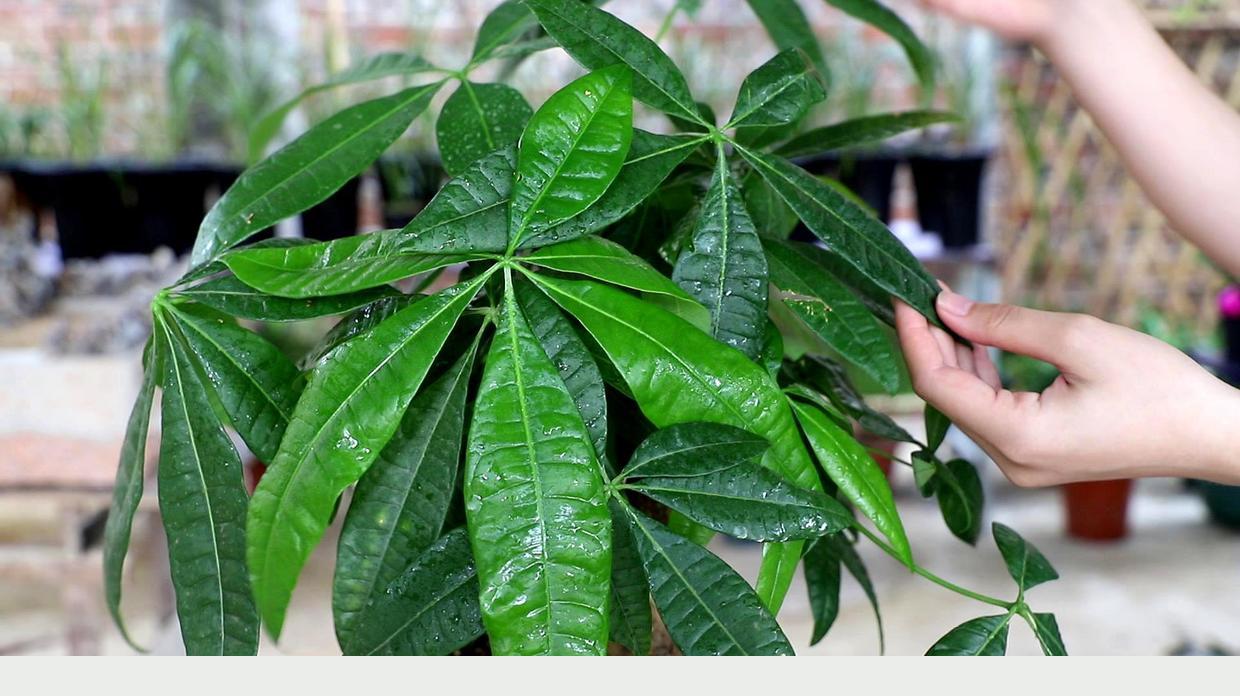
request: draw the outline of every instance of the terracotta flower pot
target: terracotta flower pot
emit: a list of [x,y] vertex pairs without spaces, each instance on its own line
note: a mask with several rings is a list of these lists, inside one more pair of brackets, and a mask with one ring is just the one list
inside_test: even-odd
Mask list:
[[1092,541],[1113,541],[1127,537],[1127,514],[1132,485],[1131,479],[1074,483],[1063,486],[1068,535],[1074,538]]
[[868,453],[884,473],[887,478],[891,479],[893,460],[898,443],[892,440],[873,435],[865,432],[860,432],[857,436],[857,440],[868,449]]

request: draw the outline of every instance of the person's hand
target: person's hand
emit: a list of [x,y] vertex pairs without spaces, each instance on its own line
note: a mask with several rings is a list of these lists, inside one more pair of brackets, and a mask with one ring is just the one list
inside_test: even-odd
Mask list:
[[985,27],[1009,39],[1038,42],[1048,35],[1055,27],[1065,20],[1064,15],[1068,5],[1075,1],[1092,2],[1096,0],[921,0],[927,7],[944,12],[958,19]]
[[[1240,393],[1210,375],[1185,354],[1149,336],[1084,315],[1044,312],[1014,306],[976,303],[946,290],[938,297],[937,308],[943,323],[975,345],[969,350],[908,306],[896,302],[896,327],[916,392],[945,414],[989,454],[1013,483],[1022,486],[1045,486],[1077,481],[1176,475],[1240,484],[1240,454],[1233,454],[1240,429]],[[1048,362],[1059,369],[1062,375],[1042,394],[1004,390],[984,347],[992,346]]]

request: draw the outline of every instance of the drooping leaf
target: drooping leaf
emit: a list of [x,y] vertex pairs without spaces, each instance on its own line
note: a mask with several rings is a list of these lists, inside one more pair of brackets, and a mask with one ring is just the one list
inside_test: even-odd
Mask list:
[[783,51],[748,75],[742,83],[729,124],[735,127],[765,127],[782,126],[798,122],[816,104],[825,99],[826,93],[821,77],[806,53],[798,48]]
[[162,428],[158,482],[160,510],[168,540],[169,560],[183,642],[188,655],[252,655],[257,652],[259,621],[246,570],[244,525],[247,504],[240,458],[214,412],[205,387],[193,367],[187,348],[161,315],[156,321],[163,366]]
[[707,307],[711,317],[711,333],[722,342],[737,349],[753,360],[761,351],[767,313],[768,270],[760,239],[746,209],[738,186],[720,149],[710,187],[702,204],[699,217],[693,229],[690,246],[683,251],[674,268],[673,279],[690,295]]
[[376,594],[357,616],[356,627],[341,644],[345,655],[446,655],[465,646],[483,634],[480,608],[478,602],[478,582],[468,536],[464,529],[456,529],[446,534],[427,548],[385,588]]
[[911,549],[886,476],[862,446],[815,407],[793,402],[793,407],[804,432],[825,472],[839,488],[840,492],[888,538],[899,559],[907,565],[912,565]]
[[622,66],[612,66],[585,75],[553,94],[530,119],[520,141],[516,179],[513,185],[509,214],[509,247],[516,248],[527,233],[540,231],[575,217],[598,200],[616,177],[624,163],[632,140],[632,72]]
[[395,432],[403,414],[452,328],[488,275],[454,287],[400,311],[334,351],[334,359],[316,368],[295,410],[279,452],[254,493],[247,526],[248,539],[247,556],[257,602],[271,635],[279,637],[287,605],[301,568],[328,525],[339,495],[362,476]]
[[913,68],[925,94],[933,94],[935,79],[935,61],[933,52],[923,44],[910,27],[896,14],[876,0],[826,0],[827,3],[885,33],[900,44]]
[[908,250],[884,225],[834,189],[799,167],[779,157],[755,153],[742,148],[741,152],[799,216],[809,229],[822,239],[835,254],[845,260],[869,280],[938,323],[934,308],[934,299],[939,291],[937,283]]
[[801,361],[793,369],[793,374],[799,379],[804,380],[826,395],[835,406],[853,419],[867,432],[894,440],[917,444],[917,440],[885,414],[870,408],[849,378],[843,366],[828,358],[814,356]]
[[1011,614],[975,618],[959,625],[944,636],[929,649],[926,656],[1000,656],[1005,655]]
[[588,69],[595,70],[620,63],[628,66],[633,72],[633,94],[635,98],[659,110],[698,122],[702,120],[683,74],[657,44],[641,32],[610,14],[579,0],[527,0],[527,5],[534,11],[543,27],[576,61]]
[[412,295],[396,294],[379,300],[363,307],[341,319],[323,337],[299,362],[299,369],[310,370],[314,368],[332,351],[352,338],[373,328],[392,315],[417,301],[425,299],[424,295]]
[[412,253],[502,253],[507,249],[508,235],[507,209],[516,168],[517,149],[514,144],[499,149],[477,160],[458,176],[448,181],[420,213],[404,227],[399,236],[401,250]]
[[652,637],[652,617],[648,582],[632,529],[625,517],[625,512],[615,500],[610,500],[609,505],[612,521],[612,542],[613,560],[611,580],[610,619],[610,639],[622,645],[635,655],[648,655],[651,649]]
[[852,291],[856,298],[862,302],[873,315],[888,325],[894,327],[894,311],[891,301],[891,294],[885,290],[850,263],[837,254],[819,244],[800,247],[802,255],[811,260]]
[[263,462],[273,461],[304,384],[301,373],[279,348],[257,334],[239,326],[231,318],[200,307],[181,303],[173,304],[167,316],[193,353],[196,363],[202,366],[202,374],[213,389],[233,426],[249,448]]
[[352,643],[368,604],[381,604],[387,588],[423,550],[427,549],[442,533],[457,479],[464,433],[467,388],[475,354],[473,346],[448,371],[414,397],[402,419],[399,428],[357,484],[338,541],[332,597],[333,615],[337,638],[342,646]]
[[1040,584],[1058,579],[1059,574],[1040,551],[1008,526],[995,522],[992,526],[992,532],[996,545],[1004,559],[1010,575],[1016,581],[1022,592],[1026,591]]
[[808,545],[804,558],[804,572],[811,611],[814,623],[810,645],[817,645],[828,633],[839,614],[842,570],[841,559],[833,553],[830,545],[820,540]]
[[1051,613],[1034,613],[1025,609],[1021,614],[1033,631],[1038,640],[1044,655],[1049,656],[1068,656],[1055,615]]
[[826,554],[841,563],[862,589],[870,604],[875,617],[879,639],[880,653],[885,652],[885,632],[876,590],[870,577],[864,562],[852,543],[842,534],[823,537],[814,544],[820,547],[818,552]]
[[642,259],[618,244],[595,236],[590,236],[542,248],[526,257],[529,262],[561,272],[585,276],[641,292],[649,302],[661,306],[696,325],[708,327],[710,319],[707,310],[677,285]]
[[793,655],[793,649],[774,618],[745,581],[721,560],[701,546],[672,532],[662,525],[628,508],[628,520],[647,574],[652,595],[672,639],[685,655]]
[[270,295],[254,289],[233,275],[223,275],[178,291],[178,295],[238,318],[272,322],[298,321],[320,317],[347,313],[397,293],[390,288],[384,287],[369,289],[354,293],[321,298],[296,299]]
[[853,518],[838,502],[822,493],[796,487],[758,463],[768,447],[764,439],[734,427],[713,423],[684,423],[665,428],[648,437],[638,449],[624,472],[628,487],[669,507],[696,523],[737,538],[761,541],[784,541],[816,538],[851,526]]
[[223,251],[284,218],[305,210],[325,199],[367,167],[402,134],[417,115],[424,110],[442,83],[405,89],[393,95],[368,101],[346,109],[315,126],[294,141],[246,171],[213,206],[201,224],[191,257],[191,266],[203,264],[219,256]]
[[537,26],[537,20],[522,0],[504,0],[484,18],[477,32],[471,62],[478,63],[493,56],[497,49],[514,41]]
[[[821,484],[780,388],[762,367],[748,360],[744,355],[721,344],[674,315],[613,288],[589,282],[552,279],[540,276],[535,279],[557,302],[580,321],[624,379],[645,416],[659,428],[686,422],[715,422],[738,427],[765,438],[772,445],[761,462],[794,485],[813,490],[821,490]],[[767,609],[777,611],[792,579],[803,545],[800,541],[768,545],[764,550],[763,569],[759,573],[758,593]]]
[[875,144],[905,132],[937,124],[959,121],[959,116],[948,112],[928,111],[910,111],[866,116],[808,130],[778,147],[776,153],[787,158],[794,158],[827,153],[846,148],[852,148]]
[[126,641],[137,650],[142,651],[128,634],[120,609],[123,578],[123,568],[128,549],[134,517],[143,494],[144,486],[147,441],[155,386],[160,380],[154,354],[154,343],[148,343],[142,383],[129,417],[122,445],[112,499],[104,532],[103,559],[106,602],[114,623]]
[[279,131],[289,113],[307,97],[315,93],[339,86],[375,80],[387,77],[416,74],[437,70],[434,66],[419,55],[397,52],[389,52],[374,55],[336,74],[324,82],[306,89],[299,94],[262,117],[250,131],[248,146],[249,161],[256,161],[262,156],[271,140]]
[[445,172],[453,176],[463,173],[471,164],[496,150],[516,143],[533,111],[520,92],[504,84],[486,83],[474,83],[467,80],[446,100],[436,122],[436,136]]
[[924,413],[924,420],[927,440],[926,449],[930,454],[934,454],[942,444],[951,426],[951,421],[940,411],[932,405],[927,404]]
[[516,288],[516,296],[531,331],[556,369],[577,407],[592,442],[596,456],[610,468],[607,458],[607,404],[603,378],[589,350],[557,305],[536,288],[527,282],[520,282]]
[[747,0],[751,9],[757,17],[771,39],[779,50],[799,49],[807,55],[826,83],[830,82],[830,70],[811,24],[796,0]]
[[832,276],[801,253],[801,247],[808,246],[768,239],[763,242],[773,284],[780,290],[779,299],[827,344],[847,360],[860,368],[890,393],[895,393],[901,384],[901,370],[896,348],[880,323],[851,293]]
[[955,536],[969,544],[976,544],[982,528],[984,497],[984,491],[976,469],[970,462],[959,458],[937,466],[936,481],[936,495],[942,515],[949,529]]
[[564,222],[541,231],[531,232],[520,245],[521,248],[534,248],[578,238],[600,231],[625,217],[644,201],[651,197],[672,171],[685,160],[702,141],[700,137],[680,135],[658,135],[635,128],[627,159],[607,191],[594,204],[578,215]]
[[502,317],[487,358],[470,429],[464,490],[468,523],[478,569],[484,622],[495,655],[605,654],[609,635],[607,610],[611,569],[611,526],[603,477],[587,431],[570,393],[527,325],[510,285],[505,294]]
[[405,252],[402,246],[402,234],[398,231],[386,231],[365,235],[354,236],[317,244],[281,249],[258,249],[233,252],[226,255],[223,260],[242,282],[262,292],[287,298],[305,298],[352,294],[435,269],[477,258],[468,254],[430,254]]

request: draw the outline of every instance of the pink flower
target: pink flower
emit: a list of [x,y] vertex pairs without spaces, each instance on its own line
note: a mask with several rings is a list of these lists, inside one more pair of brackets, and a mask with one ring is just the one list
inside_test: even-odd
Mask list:
[[1232,319],[1240,319],[1240,286],[1232,286],[1226,288],[1219,294],[1219,306],[1221,313],[1225,318]]

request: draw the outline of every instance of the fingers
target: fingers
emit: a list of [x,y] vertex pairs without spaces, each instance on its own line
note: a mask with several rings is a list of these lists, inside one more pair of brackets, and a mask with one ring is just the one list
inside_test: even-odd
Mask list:
[[997,391],[1002,389],[1002,383],[997,369],[990,356],[990,352],[988,347],[980,344],[975,344],[973,349],[974,355],[975,373],[989,385]]
[[896,302],[896,321],[899,338],[916,392],[962,427],[977,432],[983,437],[1003,431],[1009,424],[1009,414],[1005,409],[995,408],[998,389],[987,380],[972,371],[975,365],[974,356],[970,355],[968,363],[962,368],[959,362],[961,358],[954,345],[945,353],[935,332],[946,335],[930,326],[927,320],[907,305]]
[[1012,305],[976,303],[961,295],[946,291],[939,295],[936,304],[941,320],[960,335],[976,343],[992,346],[1048,362],[1066,371],[1088,364],[1092,345],[1098,337],[1096,330],[1103,323],[1086,316],[1035,310]]

